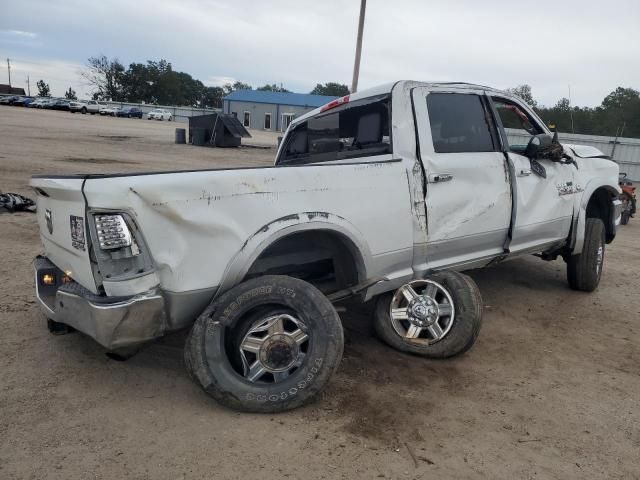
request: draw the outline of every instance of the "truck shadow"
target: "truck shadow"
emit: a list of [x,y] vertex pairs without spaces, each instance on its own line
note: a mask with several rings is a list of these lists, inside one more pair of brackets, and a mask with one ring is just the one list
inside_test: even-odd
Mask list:
[[[337,373],[319,401],[300,410],[307,420],[320,422],[329,415],[338,421],[342,430],[349,435],[375,442],[400,445],[404,442],[421,442],[426,426],[422,423],[434,406],[444,401],[475,402],[477,393],[487,379],[477,373],[480,369],[495,366],[498,358],[508,358],[511,352],[501,352],[505,343],[484,342],[463,356],[444,360],[432,360],[398,352],[384,344],[375,337],[372,325],[374,302],[361,303],[348,301],[339,305],[345,334],[345,346],[343,359]],[[490,322],[502,319],[501,311],[509,312],[512,302],[525,303],[535,301],[535,295],[546,295],[553,290],[558,298],[564,298],[569,291],[565,281],[563,264],[559,262],[545,264],[536,259],[518,259],[487,269],[468,272],[479,286],[485,302],[485,330]],[[78,353],[109,364],[109,371],[114,375],[133,375],[147,378],[147,382],[164,382],[184,388],[190,381],[183,364],[183,349],[187,332],[183,331],[169,335],[143,349],[138,355],[123,363],[105,359],[99,360],[101,350],[87,337],[77,343]],[[192,400],[206,408],[211,408],[212,401],[195,386],[188,394],[198,396]],[[525,322],[534,321],[524,314],[514,317],[510,311],[511,322]],[[420,415],[411,415],[406,412],[420,412]],[[484,339],[481,331],[479,344]]]

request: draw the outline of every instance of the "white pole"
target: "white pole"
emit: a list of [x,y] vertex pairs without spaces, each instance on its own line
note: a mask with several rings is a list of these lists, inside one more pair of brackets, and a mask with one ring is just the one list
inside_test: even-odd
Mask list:
[[366,0],[361,0],[360,13],[359,19],[357,40],[355,58],[351,91],[351,93],[355,93],[357,90],[359,75],[363,33],[364,23],[366,4]]

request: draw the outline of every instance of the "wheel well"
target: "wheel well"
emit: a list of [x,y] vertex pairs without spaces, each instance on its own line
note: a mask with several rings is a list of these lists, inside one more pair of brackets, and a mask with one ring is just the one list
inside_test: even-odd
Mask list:
[[326,294],[354,285],[362,281],[364,266],[357,248],[350,239],[341,234],[325,230],[311,230],[292,234],[279,239],[267,247],[254,262],[246,274],[244,281],[262,275],[287,275],[309,282]]
[[615,236],[614,221],[611,217],[612,213],[611,205],[612,195],[607,189],[601,187],[594,191],[589,200],[586,210],[586,218],[600,218],[603,222],[605,226],[606,236],[607,243],[611,242]]

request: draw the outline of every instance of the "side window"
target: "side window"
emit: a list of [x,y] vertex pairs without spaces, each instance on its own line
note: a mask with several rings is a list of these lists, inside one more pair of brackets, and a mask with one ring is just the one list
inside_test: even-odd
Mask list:
[[479,95],[471,94],[447,93],[432,93],[427,96],[427,103],[434,149],[438,153],[488,152],[497,150],[495,139],[488,113]]
[[388,154],[392,153],[389,125],[390,117],[389,96],[360,100],[340,106],[318,115],[296,126],[289,135],[285,147],[276,164],[296,165]]
[[510,150],[517,153],[523,153],[531,137],[544,132],[537,123],[533,120],[529,114],[516,104],[502,98],[492,97],[493,102],[495,106],[507,136],[507,140]]

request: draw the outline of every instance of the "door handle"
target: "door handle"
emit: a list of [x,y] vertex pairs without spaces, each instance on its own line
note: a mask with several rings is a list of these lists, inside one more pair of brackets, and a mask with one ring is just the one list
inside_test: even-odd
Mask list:
[[521,177],[530,176],[532,173],[533,172],[529,169],[521,169],[517,174],[517,176]]
[[429,182],[432,183],[441,183],[451,181],[453,178],[453,174],[443,173],[440,174],[436,173],[437,174],[433,174],[429,175]]

